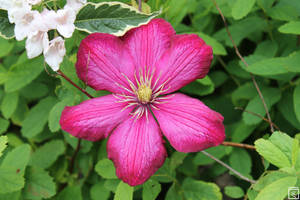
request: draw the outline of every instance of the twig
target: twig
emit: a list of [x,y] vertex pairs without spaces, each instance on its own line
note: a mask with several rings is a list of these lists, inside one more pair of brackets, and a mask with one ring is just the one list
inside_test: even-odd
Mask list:
[[138,7],[139,11],[142,11],[142,1],[140,0],[138,0]]
[[222,161],[218,159],[212,155],[208,153],[205,151],[201,151],[203,154],[209,157],[217,162],[226,168],[239,177],[244,180],[253,184],[257,182],[256,181],[248,178],[244,176],[240,173],[239,172],[232,168],[228,165]]
[[75,150],[71,158],[70,163],[69,170],[70,174],[72,174],[74,169],[74,165],[76,158],[77,155],[80,149],[81,141],[81,139],[78,139],[78,142]]
[[222,145],[227,146],[231,146],[240,148],[244,148],[254,150],[256,149],[255,146],[241,143],[237,143],[224,141],[222,144]]
[[[245,65],[246,67],[250,66],[248,64],[240,53],[237,47],[237,46],[234,41],[230,32],[225,18],[222,12],[217,4],[215,0],[211,0],[217,9],[224,23],[225,28],[228,35],[232,43],[235,50],[236,55],[238,56]],[[268,120],[270,125],[271,132],[274,132],[274,128],[273,125],[268,108],[265,102],[264,98],[253,74],[251,73],[250,72],[251,78],[255,87],[262,102],[266,113],[267,115]]]
[[267,119],[261,115],[250,111],[244,109],[240,107],[235,107],[235,109],[238,109],[253,115],[256,116],[269,123],[272,123],[275,128],[280,131],[279,127],[275,124],[276,123],[271,122]]
[[59,70],[57,71],[58,75],[62,76],[63,78],[75,87],[82,92],[87,96],[90,98],[93,98],[93,96],[91,95],[85,90],[81,88],[76,84],[62,72]]
[[219,61],[221,65],[225,70],[228,74],[233,80],[236,84],[238,86],[240,86],[240,84],[238,80],[229,72],[228,73],[227,67],[225,63],[221,57],[220,56],[216,56],[217,60]]

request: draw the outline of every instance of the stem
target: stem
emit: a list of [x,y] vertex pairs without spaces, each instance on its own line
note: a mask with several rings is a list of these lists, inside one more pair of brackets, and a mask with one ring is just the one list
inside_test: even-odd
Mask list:
[[78,142],[75,150],[71,158],[70,163],[69,170],[70,174],[72,174],[74,169],[74,165],[76,158],[77,155],[80,149],[81,139],[78,139]]
[[256,150],[255,146],[241,143],[237,143],[224,141],[222,144],[222,145],[227,146],[231,146],[240,148],[244,148],[254,150]]
[[261,115],[250,111],[244,109],[240,107],[235,107],[235,109],[238,109],[253,115],[256,116],[269,123],[272,123],[275,128],[280,131],[279,127],[275,124],[276,123],[271,122],[267,119]]
[[[250,67],[249,66],[248,64],[240,53],[237,47],[237,46],[234,41],[230,32],[225,18],[222,12],[218,6],[215,0],[211,0],[217,9],[219,13],[220,14],[222,19],[227,33],[232,43],[235,50],[236,55],[238,56],[245,65],[246,67]],[[271,132],[274,132],[274,128],[273,125],[268,108],[265,102],[264,98],[253,74],[251,73],[250,73],[252,81],[255,87],[262,102],[266,113],[267,115],[268,120],[270,125]]]
[[138,0],[138,10],[141,11],[142,11],[142,1],[140,0]]
[[69,78],[60,70],[58,70],[57,73],[61,76],[67,81],[75,87],[82,92],[87,96],[90,98],[93,98],[93,96],[91,95],[85,90],[81,88],[76,84]]
[[256,181],[248,178],[244,176],[240,173],[234,169],[232,168],[228,165],[222,161],[218,159],[210,154],[204,151],[201,151],[203,154],[209,157],[217,162],[226,168],[239,177],[244,180],[253,184],[257,182]]

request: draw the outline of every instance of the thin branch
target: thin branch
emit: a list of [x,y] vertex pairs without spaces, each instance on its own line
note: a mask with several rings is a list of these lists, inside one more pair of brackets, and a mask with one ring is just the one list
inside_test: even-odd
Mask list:
[[93,96],[91,95],[85,90],[81,88],[76,84],[61,71],[59,70],[57,71],[58,75],[62,76],[63,78],[75,87],[82,92],[87,96],[90,98],[93,98]]
[[250,111],[244,109],[240,107],[235,107],[235,109],[238,109],[253,115],[256,116],[269,123],[272,123],[275,128],[279,131],[280,131],[279,127],[273,122],[271,122],[267,119],[261,115]]
[[201,151],[203,154],[209,157],[217,162],[226,168],[239,177],[243,180],[244,180],[253,184],[257,182],[256,181],[248,178],[243,175],[234,169],[232,168],[228,165],[222,161],[218,159],[212,155],[208,153],[205,151]]
[[81,139],[78,139],[78,142],[75,150],[71,158],[70,163],[69,170],[70,174],[72,174],[74,169],[74,164],[78,153],[80,149],[81,141]]
[[[240,53],[235,42],[234,41],[230,32],[225,18],[221,10],[217,4],[215,0],[211,0],[217,9],[219,13],[220,14],[225,26],[226,31],[232,43],[235,50],[236,55],[238,56],[245,65],[246,67],[250,66],[248,64]],[[266,113],[267,115],[268,120],[270,125],[271,132],[274,132],[274,128],[273,125],[268,108],[265,102],[264,98],[253,74],[251,73],[250,72],[251,78],[255,87],[262,102]]]
[[233,80],[236,84],[238,86],[240,86],[240,84],[238,80],[227,70],[227,67],[225,63],[221,57],[220,56],[216,56],[217,60],[219,61],[221,65],[225,70],[228,74]]
[[138,7],[139,11],[142,11],[142,0],[138,0]]
[[230,142],[224,141],[222,144],[222,145],[227,146],[231,146],[240,148],[244,148],[254,150],[256,149],[255,146],[241,143]]

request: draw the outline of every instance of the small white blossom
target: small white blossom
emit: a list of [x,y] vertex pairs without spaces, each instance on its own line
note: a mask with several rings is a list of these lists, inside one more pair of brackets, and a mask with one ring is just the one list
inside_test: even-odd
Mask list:
[[76,18],[76,14],[73,9],[65,8],[57,11],[57,15],[56,19],[57,27],[56,27],[59,33],[66,38],[67,38],[71,37],[75,29],[75,27],[74,23]]
[[39,55],[43,52],[43,50],[48,48],[49,44],[49,41],[47,32],[39,31],[37,31],[29,35],[26,41],[26,46],[27,55],[29,59],[33,58]]
[[17,40],[22,40],[26,37],[31,33],[34,32],[40,28],[42,23],[40,13],[37,11],[33,11],[19,10],[14,16],[15,24],[14,33],[15,31],[15,36]]
[[76,12],[78,12],[83,5],[87,3],[87,1],[85,0],[67,0],[67,2],[65,6],[65,8],[70,8],[74,10]]
[[46,31],[54,29],[58,28],[57,27],[57,21],[56,23],[57,13],[55,11],[51,10],[49,10],[45,8],[41,13],[42,22],[44,26],[45,30]]
[[10,0],[12,1],[6,0],[7,4],[6,2],[7,9],[6,9],[8,12],[8,16],[10,23],[14,23],[17,21],[15,21],[18,15],[19,17],[20,15],[20,13],[26,13],[30,11],[31,11],[31,7],[28,3],[27,1],[23,0]]
[[44,49],[44,55],[46,63],[53,69],[51,70],[57,71],[59,68],[60,63],[63,61],[63,58],[66,52],[64,41],[61,37],[57,37],[50,41],[50,42],[48,47]]

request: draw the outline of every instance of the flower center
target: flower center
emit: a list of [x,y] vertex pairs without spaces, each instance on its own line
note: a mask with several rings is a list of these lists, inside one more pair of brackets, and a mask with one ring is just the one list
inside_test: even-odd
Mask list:
[[139,86],[137,91],[137,95],[140,102],[144,104],[146,104],[151,100],[152,94],[152,89],[148,86],[144,84],[143,84]]

